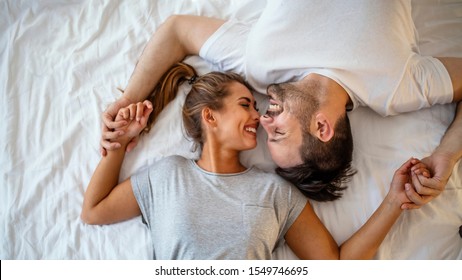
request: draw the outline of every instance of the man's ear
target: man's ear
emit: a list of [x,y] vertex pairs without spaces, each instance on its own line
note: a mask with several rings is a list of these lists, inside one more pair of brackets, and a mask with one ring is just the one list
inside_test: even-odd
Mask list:
[[202,118],[206,125],[208,126],[215,127],[216,125],[216,118],[215,118],[213,110],[207,107],[202,110]]
[[317,138],[323,142],[327,142],[331,140],[331,139],[334,135],[334,126],[332,122],[322,113],[317,113],[315,116],[314,122],[315,128],[315,134]]

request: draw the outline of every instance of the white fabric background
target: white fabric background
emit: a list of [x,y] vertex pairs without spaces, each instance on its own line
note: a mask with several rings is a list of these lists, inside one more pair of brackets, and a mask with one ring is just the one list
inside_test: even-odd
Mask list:
[[[99,160],[100,114],[119,94],[116,88],[125,86],[146,43],[161,22],[174,13],[196,14],[226,18],[234,16],[244,19],[254,19],[264,5],[264,0],[227,1],[223,0],[171,1],[119,1],[61,0],[21,1],[5,0],[0,3],[0,259],[151,259],[149,234],[139,218],[111,226],[89,226],[82,223],[79,216],[85,188]],[[385,196],[394,170],[411,156],[422,157],[432,153],[453,117],[454,105],[448,105],[383,119],[365,107],[350,113],[355,141],[354,164],[358,171],[341,201],[312,204],[338,243],[343,242],[364,223]],[[403,213],[380,248],[376,259],[462,259],[462,241],[457,232],[462,222],[462,166],[458,163],[444,193],[422,209]],[[458,1],[438,1],[423,0],[415,2],[414,15],[421,37],[421,52],[436,55],[462,55],[462,4]],[[184,97],[184,93],[170,105],[150,134],[142,139],[137,148],[125,158],[121,180],[156,159],[171,154],[192,155],[182,133],[179,111]],[[259,145],[256,150],[243,154],[243,162],[268,169],[273,166],[263,145]],[[187,60],[202,72],[209,71],[207,64],[195,57]],[[274,255],[278,258],[293,258],[292,252],[283,246]],[[264,132],[259,130],[259,139],[264,140]]]

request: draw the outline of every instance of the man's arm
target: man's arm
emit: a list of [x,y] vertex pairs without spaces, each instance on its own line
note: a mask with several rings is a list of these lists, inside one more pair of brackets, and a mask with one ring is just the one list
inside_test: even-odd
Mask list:
[[462,102],[459,102],[457,105],[455,116],[453,121],[446,132],[441,141],[440,145],[436,148],[435,153],[447,154],[449,156],[455,161],[458,161],[462,156]]
[[425,163],[431,172],[431,177],[427,178],[419,175],[419,179],[424,187],[416,188],[416,191],[421,195],[410,199],[416,204],[420,205],[428,202],[440,194],[444,189],[451,175],[455,165],[462,157],[462,102],[458,102],[454,119],[441,140],[440,144],[430,156],[421,160]]
[[133,102],[139,102],[145,100],[152,91],[163,74],[175,63],[181,61],[188,55],[198,55],[201,47],[204,43],[224,22],[223,20],[205,17],[182,15],[169,17],[159,28],[154,34],[148,43],[139,59],[134,71],[124,92],[124,96]]
[[102,149],[102,154],[106,155],[106,149],[112,150],[121,147],[119,142],[110,142],[120,136],[114,130],[127,124],[123,121],[115,122],[114,119],[119,109],[133,103],[145,100],[153,90],[161,77],[174,63],[181,61],[188,55],[198,55],[201,47],[205,42],[224,22],[223,20],[198,16],[180,15],[176,15],[168,18],[153,35],[146,46],[134,70],[122,97],[107,108],[102,117],[103,118],[102,139],[101,143]]
[[448,72],[452,82],[453,90],[453,102],[458,102],[462,101],[462,58],[450,57],[437,57],[442,63],[445,67]]

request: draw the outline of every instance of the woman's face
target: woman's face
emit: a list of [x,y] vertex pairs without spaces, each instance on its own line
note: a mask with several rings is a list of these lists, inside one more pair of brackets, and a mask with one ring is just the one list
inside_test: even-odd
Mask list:
[[259,118],[260,116],[256,108],[256,102],[252,94],[246,86],[237,82],[232,82],[228,88],[230,94],[223,100],[223,107],[219,110],[214,112],[214,116],[216,120],[216,126],[213,130],[215,136],[222,148],[238,151],[248,150],[256,147],[257,143],[257,129],[259,125]]

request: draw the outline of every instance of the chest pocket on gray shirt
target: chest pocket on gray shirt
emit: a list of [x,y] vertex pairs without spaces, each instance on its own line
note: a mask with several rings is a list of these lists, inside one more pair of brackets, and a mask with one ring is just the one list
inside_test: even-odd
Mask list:
[[280,226],[276,217],[275,210],[271,207],[255,205],[244,205],[244,218],[243,216],[244,228],[243,230],[249,238],[248,243],[249,248],[255,248],[255,252],[258,254],[271,254],[278,240],[279,228]]

